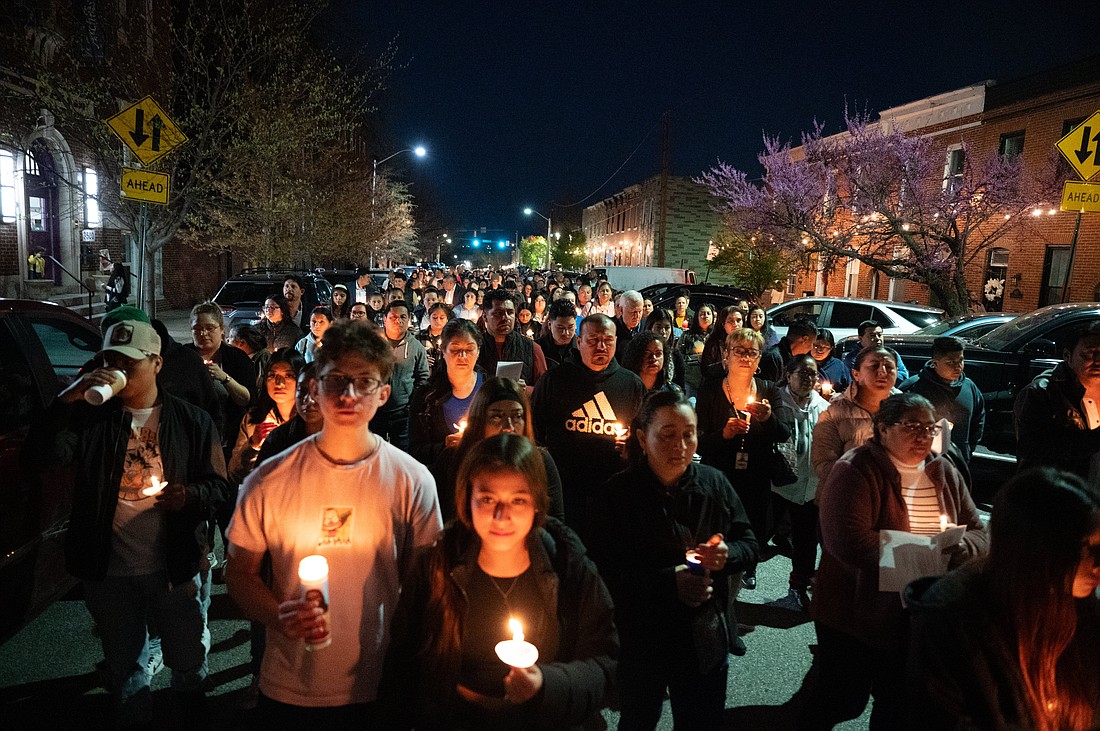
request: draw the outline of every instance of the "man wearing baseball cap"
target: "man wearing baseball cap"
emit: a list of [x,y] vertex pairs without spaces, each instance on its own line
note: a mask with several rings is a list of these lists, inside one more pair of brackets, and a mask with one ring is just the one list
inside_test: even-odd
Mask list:
[[67,571],[82,580],[86,604],[95,622],[101,640],[117,722],[121,725],[151,722],[153,707],[146,667],[149,651],[147,625],[157,626],[177,697],[181,724],[188,729],[208,721],[202,688],[210,642],[206,621],[209,593],[205,523],[215,507],[227,499],[228,489],[223,452],[215,425],[205,412],[157,388],[157,374],[162,366],[161,339],[150,323],[124,319],[109,326],[94,366],[56,398],[30,432],[23,455],[26,464],[41,471],[74,466],[72,513],[66,540]]

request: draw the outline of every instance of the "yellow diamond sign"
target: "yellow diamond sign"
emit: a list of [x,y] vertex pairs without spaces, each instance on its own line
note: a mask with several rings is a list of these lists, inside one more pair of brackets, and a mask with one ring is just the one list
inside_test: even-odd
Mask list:
[[170,178],[168,174],[130,168],[123,168],[121,179],[121,194],[124,199],[152,203],[158,205],[168,205],[170,192]]
[[1056,146],[1064,157],[1083,180],[1089,180],[1100,171],[1100,111],[1097,111],[1072,130],[1057,142]]
[[107,125],[132,152],[143,165],[148,165],[170,152],[187,141],[187,138],[150,95],[105,121]]

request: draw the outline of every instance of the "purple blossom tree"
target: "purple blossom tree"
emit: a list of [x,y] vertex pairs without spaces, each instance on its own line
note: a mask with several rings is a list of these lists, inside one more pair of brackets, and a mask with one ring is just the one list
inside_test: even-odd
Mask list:
[[966,312],[970,299],[965,274],[970,265],[980,266],[984,251],[1028,222],[1027,211],[1057,198],[1059,181],[1054,154],[1038,169],[1028,170],[1019,157],[1010,160],[994,151],[978,156],[962,141],[960,169],[946,170],[943,151],[928,137],[909,135],[892,125],[873,122],[866,116],[846,116],[847,132],[825,138],[821,124],[803,135],[798,149],[766,135],[759,160],[765,170],[762,181],[751,180],[746,173],[721,162],[696,181],[708,186],[717,201],[714,207],[732,230],[756,236],[757,245],[796,255],[809,262],[813,256],[826,271],[853,258],[886,275],[926,285],[950,316]]

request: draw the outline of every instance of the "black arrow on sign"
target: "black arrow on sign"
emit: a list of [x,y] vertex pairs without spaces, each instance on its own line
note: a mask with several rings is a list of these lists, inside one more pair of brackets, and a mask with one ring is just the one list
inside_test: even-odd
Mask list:
[[152,130],[152,151],[159,151],[160,147],[161,131],[163,126],[163,122],[159,116],[155,114],[150,123]]
[[135,130],[129,133],[134,142],[138,147],[142,146],[149,137],[148,135],[144,134],[144,110],[140,108],[135,110]]
[[[1085,126],[1083,132],[1080,147],[1075,153],[1078,159],[1079,163],[1084,163],[1093,153],[1090,147],[1090,139],[1091,127]],[[1097,135],[1093,136],[1092,141],[1100,140],[1100,131]]]

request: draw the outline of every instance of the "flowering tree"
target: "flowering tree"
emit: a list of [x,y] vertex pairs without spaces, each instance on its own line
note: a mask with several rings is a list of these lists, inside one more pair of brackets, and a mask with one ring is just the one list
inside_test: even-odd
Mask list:
[[800,256],[816,255],[821,266],[830,268],[852,257],[887,275],[927,285],[938,302],[950,315],[965,312],[969,301],[965,273],[969,265],[979,263],[984,251],[1027,222],[1022,214],[1057,195],[1058,178],[1053,154],[1041,170],[1027,170],[1019,157],[1011,159],[994,152],[978,157],[964,142],[956,168],[945,172],[944,157],[929,137],[908,135],[902,130],[858,116],[846,118],[847,134],[823,137],[821,124],[802,136],[802,144],[796,150],[774,138],[765,137],[765,151],[758,157],[766,172],[761,182],[752,181],[746,173],[721,162],[697,181],[708,186],[718,202],[715,207],[732,229],[757,238],[757,246]]

